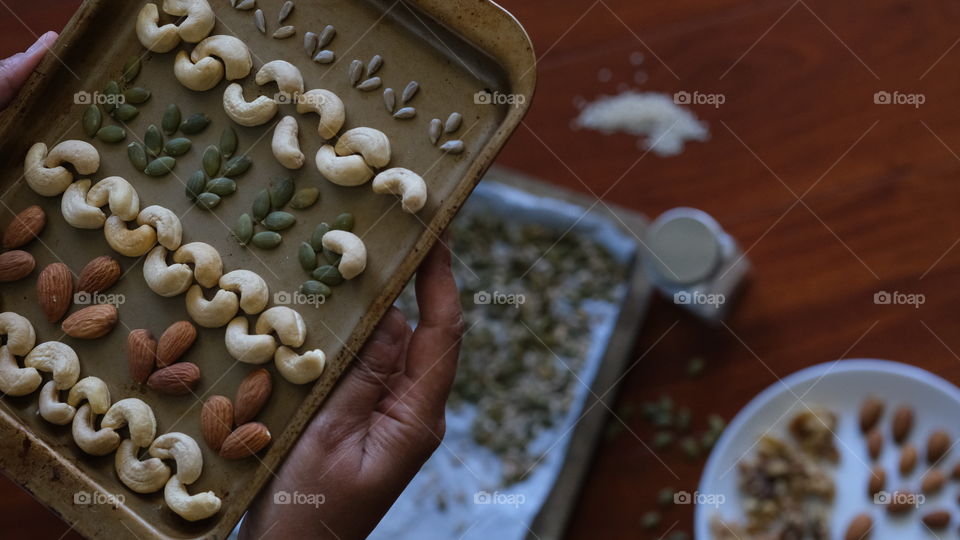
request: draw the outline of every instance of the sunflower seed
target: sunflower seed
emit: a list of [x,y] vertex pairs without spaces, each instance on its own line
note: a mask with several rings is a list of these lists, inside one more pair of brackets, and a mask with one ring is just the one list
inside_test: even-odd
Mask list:
[[289,203],[290,208],[299,210],[306,209],[314,205],[318,200],[320,196],[320,192],[318,188],[314,187],[308,187],[299,190],[295,193]]
[[432,144],[435,145],[437,144],[441,135],[443,128],[443,124],[440,119],[434,118],[431,122],[429,128],[429,138]]
[[446,133],[452,133],[456,131],[461,127],[462,121],[462,116],[459,112],[455,112],[450,114],[445,124],[444,129]]
[[314,280],[309,280],[301,285],[300,290],[301,294],[326,298],[332,294],[332,290],[326,285]]
[[313,56],[317,49],[318,37],[316,33],[308,31],[304,36],[304,49],[308,56],[314,57]]
[[301,266],[306,272],[311,273],[317,267],[317,256],[311,245],[306,242],[302,242],[298,251],[298,258]]
[[102,124],[102,114],[98,106],[94,104],[87,106],[82,119],[82,123],[84,131],[89,137],[94,137]]
[[352,231],[355,225],[355,219],[353,215],[349,213],[341,213],[335,220],[333,224],[333,229],[345,231]]
[[294,193],[295,185],[292,178],[287,177],[282,179],[278,182],[270,186],[270,198],[272,209],[279,209],[285,206],[291,199]]
[[396,94],[392,88],[385,89],[383,94],[384,102],[386,108],[389,113],[393,114],[395,110],[396,102]]
[[411,81],[404,89],[401,95],[401,103],[404,104],[408,103],[417,93],[419,89],[419,84],[415,81]]
[[275,39],[284,39],[288,38],[292,36],[297,32],[294,26],[285,26],[278,29],[273,33],[272,37]]
[[256,9],[254,16],[254,20],[256,28],[262,33],[260,34],[266,34],[266,27],[265,18],[262,9]]
[[251,159],[247,156],[236,156],[227,161],[223,168],[222,176],[233,178],[241,175],[248,171],[252,163]]
[[209,124],[211,120],[205,113],[196,113],[186,118],[180,125],[180,131],[185,134],[192,135],[202,132]]
[[181,118],[181,113],[179,107],[175,104],[171,104],[166,107],[162,117],[161,126],[165,134],[170,135],[174,134],[180,126]]
[[362,76],[363,66],[362,62],[358,60],[353,60],[350,65],[349,70],[349,80],[351,86],[356,86],[360,80]]
[[208,192],[213,193],[221,197],[230,195],[236,192],[236,183],[234,180],[227,178],[216,178],[206,184],[205,189]]
[[112,116],[119,121],[125,123],[135,118],[140,113],[136,106],[124,103],[118,107],[113,111]]
[[292,214],[280,211],[274,211],[267,215],[262,222],[262,225],[269,230],[276,231],[281,231],[291,228],[296,222],[296,218]]
[[138,171],[142,171],[148,166],[148,161],[146,151],[143,145],[139,142],[135,141],[128,145],[127,150],[128,157],[134,168]]
[[256,234],[252,238],[251,243],[255,246],[261,249],[272,249],[277,247],[282,241],[281,235],[273,231],[263,231]]
[[381,79],[378,77],[373,77],[364,81],[357,86],[358,89],[366,92],[375,90],[381,87]]
[[321,49],[325,48],[334,39],[336,32],[335,28],[331,25],[327,25],[321,32],[318,37],[317,47]]
[[312,272],[311,277],[316,280],[330,286],[336,286],[343,283],[344,279],[339,271],[336,267],[329,265],[325,265],[318,267]]
[[449,154],[461,154],[464,150],[464,145],[463,141],[459,140],[451,140],[441,145],[440,149],[445,152]]
[[211,145],[206,148],[202,157],[202,166],[204,171],[208,177],[212,177],[216,176],[220,169],[222,163],[220,150],[217,146]]
[[[109,81],[105,87],[103,92],[107,97],[112,97],[120,95],[120,91],[118,83],[115,81]],[[111,113],[117,106],[118,99],[106,99],[105,101],[104,108],[107,113]]]
[[399,119],[410,119],[416,116],[416,109],[412,107],[405,107],[400,109],[393,114],[394,118]]
[[270,204],[270,199],[269,190],[263,189],[256,196],[252,205],[252,209],[253,219],[259,222],[263,220],[269,213],[271,209]]
[[256,4],[256,0],[241,0],[235,5],[236,9],[244,11],[249,10],[254,8]]
[[310,244],[317,253],[323,250],[322,239],[325,234],[331,230],[329,224],[323,222],[318,224],[311,235]]
[[163,148],[163,136],[155,125],[151,124],[147,129],[144,138],[144,144],[147,151],[151,157],[155,157],[159,156]]
[[233,230],[233,234],[240,244],[245,245],[250,242],[253,235],[253,222],[249,214],[246,213],[241,215],[237,222],[237,223]]
[[192,142],[190,139],[181,137],[169,140],[164,146],[164,152],[168,155],[178,157],[188,153],[192,146]]
[[101,127],[97,132],[95,137],[102,142],[111,143],[116,143],[126,139],[126,133],[124,129],[119,126],[113,125]]
[[149,176],[157,177],[164,176],[170,173],[176,164],[176,159],[169,156],[165,156],[156,159],[149,163],[143,172]]
[[186,184],[185,193],[189,199],[194,200],[204,191],[206,183],[206,177],[203,171],[197,171],[191,175]]
[[294,2],[287,0],[280,9],[278,17],[278,23],[282,24],[290,15],[294,7]]
[[137,104],[141,104],[147,101],[151,96],[151,92],[145,88],[139,87],[133,87],[135,88],[130,88],[123,92],[126,103]]
[[141,61],[139,56],[134,56],[129,59],[124,66],[122,77],[125,83],[130,83],[136,79],[140,72],[141,68]]
[[208,192],[204,192],[199,195],[196,200],[197,204],[203,208],[208,209],[212,209],[219,205],[221,201],[221,197],[213,193]]
[[373,56],[367,65],[366,72],[367,77],[372,77],[379,71],[383,64],[383,57],[377,54]]
[[321,64],[329,64],[335,61],[335,52],[328,50],[320,50],[313,58],[314,61]]

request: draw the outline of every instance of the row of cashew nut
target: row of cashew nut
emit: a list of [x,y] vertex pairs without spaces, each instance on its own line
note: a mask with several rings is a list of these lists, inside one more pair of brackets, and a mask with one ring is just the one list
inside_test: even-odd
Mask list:
[[151,3],[145,4],[139,13],[136,24],[136,33],[142,45],[149,50],[153,52],[163,53],[168,52],[177,46],[181,40],[193,43],[199,42],[206,38],[214,28],[216,21],[215,15],[207,0],[164,0],[162,7],[163,11],[172,16],[185,18],[178,24],[172,24],[160,25],[160,15],[156,4]]
[[[50,373],[52,377],[40,390],[38,406],[41,417],[56,425],[72,424],[71,430],[74,441],[81,450],[99,457],[116,451],[115,466],[119,479],[129,488],[138,493],[151,493],[163,488],[165,502],[176,513],[185,519],[192,521],[208,518],[219,511],[222,501],[211,491],[191,495],[185,487],[200,478],[203,464],[202,454],[195,440],[183,433],[171,432],[156,437],[156,421],[152,409],[140,399],[128,398],[112,403],[108,385],[101,379],[90,376],[80,379],[80,361],[75,351],[63,342],[51,341],[35,345],[36,334],[29,320],[13,312],[0,313],[0,335],[7,337],[7,343],[0,347],[0,391],[13,396],[23,396],[33,393],[42,383],[40,372]],[[118,429],[128,427],[130,438],[122,441]],[[138,454],[141,448],[147,448],[150,458],[140,461]],[[163,460],[173,460],[177,466],[174,475]],[[61,391],[68,392],[66,401],[59,400]],[[96,423],[96,415],[103,415],[98,430]],[[24,367],[19,366],[16,356],[22,356]]]

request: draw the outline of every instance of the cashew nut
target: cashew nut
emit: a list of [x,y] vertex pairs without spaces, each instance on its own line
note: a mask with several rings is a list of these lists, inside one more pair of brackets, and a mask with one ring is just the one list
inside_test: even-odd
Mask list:
[[105,222],[104,230],[105,238],[112,249],[127,257],[139,257],[147,253],[156,243],[157,238],[155,229],[149,225],[141,225],[135,229],[128,229],[125,222],[115,215],[111,215]]
[[83,179],[69,185],[61,199],[61,210],[66,222],[73,227],[83,229],[100,229],[106,220],[106,215],[99,207],[88,204],[87,199],[87,194],[91,184],[91,180]]
[[95,147],[86,141],[74,140],[67,140],[58,144],[52,148],[44,161],[44,165],[49,168],[54,168],[69,162],[80,175],[89,175],[95,173],[99,169],[100,163],[100,157],[98,152]]
[[196,43],[207,37],[213,29],[216,21],[214,13],[207,0],[164,0],[163,9],[166,13],[179,17],[187,17],[177,26],[179,35],[185,42]]
[[152,457],[142,461],[137,456],[137,446],[132,440],[124,440],[118,449],[115,458],[115,467],[120,480],[132,491],[143,494],[156,492],[163,487],[170,477],[171,473],[169,467],[158,458]]
[[100,208],[108,204],[111,213],[124,221],[130,221],[135,219],[140,211],[140,203],[138,194],[131,184],[123,178],[118,176],[113,176],[104,179],[93,185],[87,193],[87,202],[91,205]]
[[194,285],[187,291],[186,302],[187,312],[194,321],[202,327],[211,328],[217,328],[225,326],[237,313],[239,309],[239,300],[235,293],[221,289],[217,290],[213,300],[206,300],[200,285]]
[[182,433],[176,432],[171,432],[158,436],[150,446],[148,452],[150,456],[160,459],[173,459],[177,463],[175,476],[184,484],[190,484],[196,481],[201,475],[203,463],[201,450],[194,439]]
[[24,162],[24,177],[29,187],[39,195],[49,197],[59,195],[65,191],[73,181],[73,175],[70,171],[63,167],[48,168],[44,166],[44,161],[47,155],[47,146],[42,143],[36,143],[29,149]]
[[19,314],[12,312],[4,312],[0,314],[0,336],[6,336],[6,345],[12,354],[18,356],[25,356],[34,348],[36,341],[36,335],[33,327],[29,320]]
[[40,371],[52,373],[52,377],[56,384],[56,389],[63,390],[71,388],[78,380],[80,372],[80,363],[77,354],[70,346],[58,341],[48,341],[35,346],[24,359],[24,365]]
[[274,100],[266,96],[260,96],[250,103],[245,100],[242,87],[236,83],[232,83],[226,89],[223,96],[223,106],[226,113],[233,121],[242,126],[251,127],[261,125],[271,120],[276,114],[278,110],[278,105]]
[[120,436],[115,430],[108,428],[95,429],[94,414],[89,403],[85,403],[78,408],[74,417],[72,427],[72,436],[78,447],[86,453],[95,456],[102,456],[113,452],[120,444]]
[[170,23],[159,27],[159,10],[155,4],[147,3],[139,12],[136,24],[136,32],[140,42],[145,48],[153,52],[162,53],[167,53],[179,44],[181,39],[176,25]]
[[105,414],[110,407],[111,401],[109,389],[105,382],[100,378],[92,376],[88,376],[80,380],[70,389],[67,399],[67,403],[73,407],[77,407],[83,400],[87,401],[93,413],[98,414]]
[[368,165],[374,168],[382,168],[389,163],[391,156],[391,149],[389,140],[383,132],[372,128],[364,127],[359,127],[348,130],[339,138],[335,148],[336,153],[341,156],[346,156],[354,154],[361,154]]
[[17,396],[22,396],[27,395],[35,391],[41,384],[42,378],[35,368],[21,368],[17,362],[15,357],[8,346],[6,345],[0,347],[0,390],[4,395]]
[[294,384],[304,384],[317,379],[322,373],[325,367],[325,354],[319,349],[308,351],[300,355],[289,348],[281,346],[275,353],[275,364],[278,371],[285,379]]
[[257,321],[255,329],[257,334],[269,334],[275,330],[281,343],[293,347],[301,347],[305,341],[307,329],[304,321],[300,314],[291,308],[283,306],[274,306],[262,313]]
[[316,165],[320,173],[330,181],[335,184],[348,187],[362,185],[371,179],[374,173],[361,155],[337,156],[333,146],[324,144],[318,151],[316,157]]
[[173,260],[178,263],[194,263],[194,274],[197,282],[204,287],[210,288],[216,286],[223,272],[222,261],[220,255],[216,249],[210,245],[202,242],[192,242],[182,246],[173,254]]
[[345,122],[345,108],[341,99],[335,93],[322,89],[313,89],[300,96],[297,103],[297,112],[302,114],[312,112],[317,113],[320,117],[318,132],[323,139],[329,140],[336,136]]
[[225,334],[225,342],[228,353],[234,358],[239,361],[252,364],[262,364],[270,361],[277,349],[277,345],[273,336],[269,334],[248,334],[249,324],[245,317],[240,316],[235,318],[228,324]]
[[156,422],[154,414],[149,405],[137,398],[125,398],[113,404],[106,412],[101,422],[101,428],[120,429],[125,425],[129,428],[130,439],[137,447],[146,448],[153,442],[156,432]]
[[181,481],[174,475],[167,481],[164,491],[164,499],[168,507],[177,514],[188,521],[196,521],[205,519],[217,513],[221,506],[221,500],[211,491],[190,495]]
[[180,247],[182,238],[182,226],[179,217],[172,211],[165,207],[157,205],[152,205],[142,210],[137,217],[137,222],[139,225],[150,224],[156,231],[158,242],[164,247],[170,250],[175,250]]
[[167,250],[162,246],[156,246],[148,255],[143,264],[143,270],[144,278],[150,290],[163,297],[172,297],[183,293],[193,284],[194,274],[193,270],[185,264],[179,263],[167,266],[166,259]]
[[225,35],[214,35],[203,40],[193,50],[190,57],[193,62],[199,62],[202,58],[213,56],[220,58],[225,66],[226,79],[231,80],[242,79],[249,75],[253,65],[251,54],[246,44],[241,40],[233,36]]
[[174,73],[177,80],[188,89],[199,92],[207,91],[215,87],[224,78],[224,65],[213,57],[204,57],[195,63],[191,61],[189,57],[185,51],[179,51],[176,57],[174,65]]
[[291,98],[291,103],[295,103],[304,92],[304,85],[303,78],[299,69],[287,61],[281,60],[273,60],[263,65],[256,75],[255,80],[257,85],[262,86],[271,82],[276,82],[281,93]]
[[367,257],[365,245],[359,237],[350,232],[339,230],[332,230],[323,235],[322,240],[323,247],[342,255],[338,268],[342,276],[346,279],[352,279],[364,271]]
[[303,165],[305,161],[305,157],[300,148],[298,137],[299,127],[295,118],[291,116],[285,116],[275,127],[272,143],[272,150],[275,157],[281,165],[289,169],[294,170],[300,169]]
[[39,397],[39,402],[38,406],[41,417],[51,423],[58,425],[65,425],[71,422],[76,411],[71,405],[59,401],[59,392],[54,381],[48,381],[42,388]]
[[392,194],[402,196],[402,208],[407,212],[412,214],[418,212],[424,207],[427,197],[427,186],[422,177],[405,168],[392,168],[379,173],[374,179],[372,185],[373,191],[378,194]]
[[262,312],[266,307],[269,300],[269,292],[268,285],[262,277],[250,270],[236,270],[223,275],[219,281],[220,288],[238,293],[240,300],[240,308],[246,313],[252,315]]

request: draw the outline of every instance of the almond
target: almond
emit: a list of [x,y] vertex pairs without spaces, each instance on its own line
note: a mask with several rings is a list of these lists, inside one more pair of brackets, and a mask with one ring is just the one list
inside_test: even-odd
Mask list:
[[224,441],[219,451],[219,455],[226,459],[242,459],[254,455],[265,447],[271,441],[271,435],[268,429],[264,424],[257,422],[250,422],[237,427]]
[[886,471],[881,465],[875,465],[871,472],[871,473],[868,483],[868,492],[871,498],[875,497],[880,492],[884,489],[886,482]]
[[942,490],[946,482],[946,477],[944,473],[937,469],[931,469],[923,478],[921,484],[921,490],[923,493],[928,495],[937,493]]
[[55,323],[61,319],[70,307],[72,303],[73,285],[73,274],[66,264],[57,262],[46,266],[37,279],[37,298],[40,306],[50,323]]
[[130,331],[128,338],[128,365],[131,377],[136,382],[140,384],[146,383],[154,369],[156,362],[157,342],[152,336],[149,330],[141,329]]
[[914,469],[916,465],[918,452],[915,446],[909,443],[908,445],[904,446],[902,450],[899,462],[899,470],[901,475],[905,476],[911,473]]
[[247,375],[238,388],[235,400],[234,421],[236,425],[241,425],[255,419],[271,395],[272,387],[272,382],[270,374],[266,369],[259,368]]
[[854,517],[851,521],[844,536],[844,540],[865,540],[869,538],[869,534],[873,526],[872,518],[868,514],[862,513]]
[[5,232],[3,239],[3,247],[6,249],[14,249],[22,246],[28,243],[38,236],[43,229],[46,223],[46,217],[45,212],[38,206],[34,205],[25,209],[15,216]]
[[860,427],[862,433],[867,433],[874,428],[882,415],[884,408],[884,402],[875,396],[870,396],[866,398],[861,406],[859,418]]
[[906,406],[900,406],[895,412],[893,417],[892,430],[894,441],[899,444],[904,442],[912,429],[914,414],[912,409]]
[[98,304],[80,310],[67,317],[62,324],[63,331],[69,336],[80,339],[94,339],[104,336],[112,330],[118,321],[118,311],[115,306],[107,304]]
[[943,458],[951,448],[952,444],[950,436],[943,430],[937,430],[930,434],[927,444],[927,460],[930,465],[935,464]]
[[875,428],[868,433],[866,439],[868,451],[871,460],[877,460],[883,448],[883,437],[881,431]]
[[171,395],[185,395],[191,393],[199,381],[200,377],[200,369],[196,364],[184,362],[162,368],[150,375],[147,381],[147,385],[152,389],[164,394]]
[[81,271],[78,278],[77,291],[86,292],[92,294],[106,290],[115,284],[119,279],[122,273],[121,268],[117,260],[109,256],[100,256],[90,261]]
[[946,528],[949,524],[951,519],[951,515],[949,511],[945,510],[938,510],[928,513],[922,517],[922,522],[930,529],[937,530]]
[[197,336],[197,332],[195,327],[190,321],[178,321],[170,326],[161,336],[159,342],[157,356],[157,365],[161,367],[168,366],[178,361],[183,355],[193,344]]
[[32,272],[36,264],[32,255],[24,251],[16,250],[0,253],[0,282],[9,282],[16,281],[25,277]]
[[219,451],[225,439],[230,435],[233,425],[233,405],[229,399],[223,396],[214,395],[205,402],[201,411],[201,425],[203,437],[212,450]]
[[887,505],[887,513],[893,515],[901,515],[911,511],[919,500],[916,495],[909,491],[903,490],[899,490],[887,495],[888,500]]

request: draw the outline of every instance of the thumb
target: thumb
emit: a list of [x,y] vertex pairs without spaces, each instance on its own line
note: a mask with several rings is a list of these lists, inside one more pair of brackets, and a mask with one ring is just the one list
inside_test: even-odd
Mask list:
[[26,51],[0,61],[0,109],[5,108],[13,99],[30,74],[36,68],[46,51],[51,48],[58,36],[56,32],[48,32],[43,35]]

